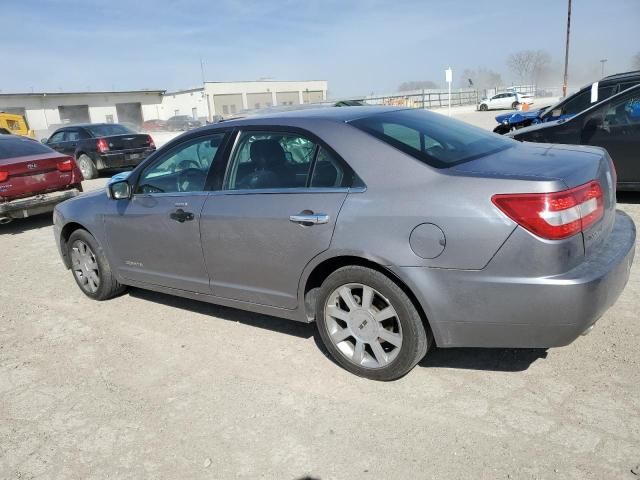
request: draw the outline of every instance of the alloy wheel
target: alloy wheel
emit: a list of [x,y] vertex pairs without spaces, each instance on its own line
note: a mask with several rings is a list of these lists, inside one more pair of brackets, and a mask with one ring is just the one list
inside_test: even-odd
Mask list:
[[98,263],[94,253],[88,244],[80,240],[76,240],[72,245],[71,254],[71,260],[73,272],[80,286],[86,291],[92,293],[96,293],[100,285],[100,273]]
[[384,367],[394,361],[401,349],[403,337],[401,325],[395,309],[389,300],[372,287],[358,283],[350,283],[338,287],[329,295],[325,305],[325,321],[331,341],[346,359],[352,363],[359,366],[372,369]]

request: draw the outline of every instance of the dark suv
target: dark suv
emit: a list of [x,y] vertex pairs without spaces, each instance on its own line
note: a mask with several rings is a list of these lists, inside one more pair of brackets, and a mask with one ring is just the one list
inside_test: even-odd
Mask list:
[[156,149],[153,139],[147,134],[138,134],[121,124],[94,124],[82,124],[64,127],[57,130],[47,139],[42,141],[53,149],[70,156],[74,157],[85,179],[91,179],[96,177],[99,170],[134,166],[138,164]]
[[499,124],[493,131],[500,134],[504,134],[514,130],[536,124],[562,119],[568,119],[601,101],[640,83],[640,70],[607,76],[601,80],[585,86],[577,92],[563,99],[554,105],[533,111],[501,114],[495,117]]

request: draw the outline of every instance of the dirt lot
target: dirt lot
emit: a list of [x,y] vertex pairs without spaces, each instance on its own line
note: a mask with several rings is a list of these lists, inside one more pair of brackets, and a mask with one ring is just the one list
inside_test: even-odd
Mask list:
[[[434,350],[411,374],[393,383],[377,383],[357,378],[334,365],[319,347],[313,327],[134,289],[114,300],[100,304],[84,297],[60,262],[55,248],[49,215],[0,226],[1,255],[0,322],[0,479],[125,478],[249,478],[296,479],[307,476],[325,479],[448,478],[633,479],[631,469],[640,463],[640,263],[634,264],[628,286],[615,306],[599,322],[593,332],[564,348],[549,350]],[[623,195],[619,206],[640,223],[640,195]],[[489,123],[495,112],[477,113],[473,120]],[[86,188],[100,188],[106,180],[87,182]]]

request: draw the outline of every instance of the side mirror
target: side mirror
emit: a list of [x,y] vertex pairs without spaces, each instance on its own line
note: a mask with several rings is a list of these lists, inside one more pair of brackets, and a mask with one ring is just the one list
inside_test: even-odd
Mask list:
[[127,199],[131,198],[131,186],[126,180],[122,180],[108,184],[107,189],[107,193],[109,197],[114,200]]
[[41,143],[46,144],[47,144],[48,140],[48,138],[42,138],[41,141]]

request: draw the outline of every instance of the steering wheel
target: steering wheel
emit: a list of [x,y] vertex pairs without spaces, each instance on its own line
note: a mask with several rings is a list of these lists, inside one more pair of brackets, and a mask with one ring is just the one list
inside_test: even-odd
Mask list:
[[204,188],[204,184],[206,180],[206,174],[199,168],[187,168],[180,171],[176,179],[176,184],[178,192],[186,192],[190,191],[201,190]]
[[200,169],[200,165],[197,161],[190,159],[180,161],[177,165],[175,165],[173,169],[173,173],[184,171],[191,168]]

